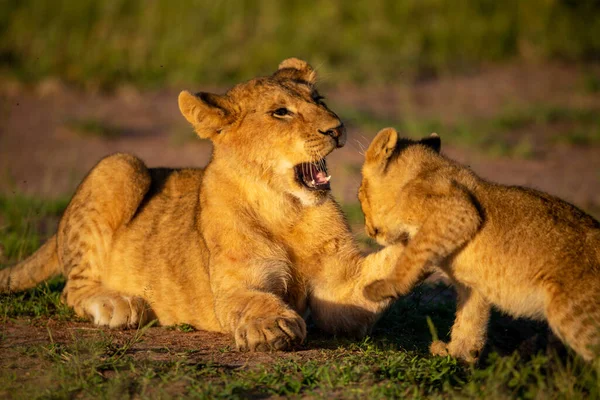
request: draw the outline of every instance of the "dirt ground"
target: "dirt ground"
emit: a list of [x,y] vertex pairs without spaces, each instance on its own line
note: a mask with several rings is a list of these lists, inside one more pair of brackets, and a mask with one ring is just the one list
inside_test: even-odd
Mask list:
[[128,351],[134,359],[166,362],[184,359],[191,364],[200,364],[213,363],[231,368],[267,363],[283,358],[298,360],[315,357],[321,351],[313,346],[302,345],[294,352],[252,353],[241,353],[234,351],[232,338],[223,334],[201,331],[184,332],[160,327],[151,327],[145,330],[140,340],[134,340],[137,330],[113,330],[95,327],[85,322],[71,322],[51,320],[34,322],[26,319],[16,319],[2,325],[1,330],[4,339],[0,342],[0,350],[3,355],[0,365],[7,367],[22,360],[23,355],[19,350],[25,347],[45,345],[49,343],[70,344],[77,340],[106,338],[119,347],[133,339],[133,344]]
[[[185,87],[143,92],[125,86],[112,93],[84,93],[49,80],[32,88],[9,82],[0,83],[0,193],[7,195],[17,192],[46,197],[56,197],[71,193],[88,170],[103,156],[116,152],[132,152],[144,159],[149,166],[204,166],[210,158],[211,144],[197,139],[177,109],[178,90],[201,88]],[[579,90],[582,71],[578,67],[519,65],[486,70],[470,76],[446,77],[431,81],[399,84],[393,87],[379,88],[345,87],[323,91],[331,108],[344,119],[344,110],[358,110],[372,113],[383,119],[438,118],[443,126],[466,116],[470,118],[489,118],[508,106],[533,104],[541,102],[600,110],[600,96]],[[588,210],[600,210],[600,142],[585,146],[549,145],[544,139],[548,133],[533,131],[534,157],[524,158],[491,157],[469,147],[443,147],[445,153],[469,165],[483,177],[506,184],[528,185],[562,197]],[[150,328],[144,335],[142,342],[131,347],[136,357],[167,361],[185,351],[190,362],[214,361],[224,365],[237,366],[264,362],[283,357],[297,358],[314,357],[322,350],[319,346],[301,348],[299,352],[248,355],[229,351],[233,341],[227,336],[202,332],[177,333],[163,328]],[[30,344],[40,344],[72,340],[73,336],[97,335],[100,331],[88,323],[17,320],[0,325],[2,362],[4,367],[17,363],[21,355],[15,348]],[[349,118],[349,144],[328,157],[335,197],[345,203],[355,203],[364,149],[377,130],[365,131],[359,122]],[[105,332],[118,342],[132,338],[133,331]],[[89,125],[82,128],[82,121]]]
[[[182,362],[187,365],[213,365],[223,369],[250,368],[261,365],[271,365],[277,362],[288,361],[301,363],[311,360],[327,361],[337,357],[362,351],[349,345],[357,341],[343,337],[333,337],[319,330],[309,321],[308,338],[290,352],[246,353],[237,352],[231,335],[202,331],[195,331],[184,326],[172,327],[151,326],[139,329],[114,330],[104,327],[98,327],[77,318],[68,321],[51,318],[19,318],[4,319],[0,326],[0,371],[16,373],[21,383],[25,382],[28,375],[43,376],[44,370],[52,367],[51,350],[58,348],[77,350],[84,356],[94,352],[87,348],[102,343],[102,357],[107,357],[107,349],[126,349],[127,356],[138,365],[149,362],[164,363]],[[452,323],[452,310],[444,310],[441,315],[438,304],[447,306],[455,302],[455,295],[450,287],[425,285],[388,311],[374,330],[370,340],[385,346],[395,342],[398,349],[415,350],[420,354],[427,354],[430,337],[426,331],[425,314],[432,315],[442,339]],[[526,359],[539,351],[564,352],[565,348],[550,332],[545,323],[514,319],[494,312],[485,353],[493,351],[506,356],[517,350],[521,357]],[[404,335],[398,335],[399,326],[403,326]]]

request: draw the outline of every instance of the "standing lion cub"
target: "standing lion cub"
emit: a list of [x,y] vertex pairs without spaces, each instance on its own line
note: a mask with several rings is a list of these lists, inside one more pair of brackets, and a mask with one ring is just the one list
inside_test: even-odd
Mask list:
[[365,284],[386,275],[402,249],[399,245],[363,258],[337,203],[331,197],[325,156],[345,144],[346,132],[341,120],[326,106],[315,87],[316,73],[306,62],[296,59],[285,59],[274,74],[239,84],[223,94],[181,92],[178,100],[180,111],[201,138],[211,139],[214,147],[212,158],[205,170],[150,168],[133,155],[115,154],[100,161],[83,180],[60,221],[57,233],[28,259],[11,268],[0,271],[0,292],[23,290],[59,272],[67,277],[62,299],[81,316],[88,316],[97,324],[117,328],[136,326],[148,318],[157,318],[162,325],[188,323],[199,329],[231,333],[239,350],[288,349],[306,337],[305,314],[308,309],[321,329],[335,333],[365,334],[387,304],[368,300],[362,295]]
[[392,274],[384,280],[377,280],[365,288],[365,295],[374,301],[406,294],[417,281],[424,268],[438,265],[455,284],[458,292],[458,306],[449,344],[437,341],[431,345],[432,354],[447,354],[473,362],[484,345],[491,305],[515,317],[546,319],[554,333],[588,361],[598,355],[600,320],[600,223],[571,204],[544,193],[525,188],[490,183],[478,177],[469,169],[440,155],[440,139],[435,134],[419,141],[398,138],[396,130],[388,128],[379,132],[367,151],[359,197],[366,217],[367,233],[384,245],[404,242],[406,247]]

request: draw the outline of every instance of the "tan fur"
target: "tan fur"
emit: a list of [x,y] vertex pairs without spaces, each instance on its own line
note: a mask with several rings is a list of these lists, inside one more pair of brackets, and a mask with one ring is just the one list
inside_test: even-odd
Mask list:
[[[314,71],[304,60],[288,59],[273,76],[258,78],[231,88],[225,95],[181,92],[178,107],[200,137],[211,139],[214,145],[213,158],[205,169],[149,169],[133,155],[117,154],[103,159],[84,179],[62,217],[57,234],[40,251],[14,268],[0,271],[0,290],[23,290],[55,273],[62,273],[68,278],[62,297],[80,316],[89,316],[98,324],[117,328],[135,326],[154,316],[164,325],[187,323],[199,329],[231,333],[240,350],[286,349],[303,340],[307,332],[303,316],[309,308],[317,324],[328,332],[364,335],[387,304],[365,300],[362,289],[366,283],[387,275],[402,249],[397,245],[363,259],[341,212],[328,190],[311,191],[297,181],[293,166],[299,163],[318,160],[345,143],[345,131],[339,119],[317,96]],[[277,117],[275,110],[285,107],[292,113]]]
[[406,249],[399,259],[393,274],[366,287],[365,294],[370,299],[379,300],[406,294],[417,281],[423,269],[437,265],[455,282],[458,293],[458,307],[450,343],[434,342],[430,349],[435,354],[450,354],[468,361],[474,361],[485,343],[488,320],[492,304],[513,316],[546,319],[557,336],[588,360],[598,355],[600,319],[600,223],[574,206],[550,195],[526,188],[504,186],[482,180],[471,171],[439,154],[440,141],[436,134],[417,142],[398,138],[397,132],[389,127],[379,133],[367,151],[359,197],[366,217],[367,232],[384,245],[400,242],[406,243]]

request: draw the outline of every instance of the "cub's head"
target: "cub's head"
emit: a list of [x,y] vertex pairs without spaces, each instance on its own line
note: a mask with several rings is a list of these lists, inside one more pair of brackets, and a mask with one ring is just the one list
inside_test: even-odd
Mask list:
[[404,242],[414,233],[414,227],[400,215],[402,205],[398,203],[399,196],[404,186],[421,172],[428,159],[435,158],[440,151],[441,142],[439,136],[434,133],[430,136],[417,141],[398,137],[398,133],[392,128],[385,128],[379,132],[370,145],[365,155],[365,162],[362,169],[362,180],[358,195],[365,218],[366,233],[380,244],[385,246],[399,241]]
[[184,90],[179,96],[179,107],[183,115],[193,125],[199,137],[210,139],[214,145],[213,163],[219,162],[221,166],[232,166],[245,180],[249,178],[265,184],[278,191],[290,194],[308,205],[318,204],[326,198],[330,190],[330,177],[327,171],[325,158],[332,150],[345,144],[346,130],[337,115],[328,108],[315,88],[316,74],[310,65],[303,61],[294,58],[283,61],[273,75],[254,79],[236,86],[223,95],[204,93],[192,94]]

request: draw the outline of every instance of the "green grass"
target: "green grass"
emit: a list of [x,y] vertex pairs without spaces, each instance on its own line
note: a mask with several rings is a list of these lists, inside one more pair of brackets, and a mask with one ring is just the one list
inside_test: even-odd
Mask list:
[[554,135],[552,140],[556,143],[579,146],[594,145],[600,144],[600,123],[596,126],[582,127],[578,127],[571,130],[565,133],[559,133]]
[[60,320],[76,320],[73,310],[62,303],[60,299],[60,294],[64,285],[65,281],[61,276],[50,280],[39,285],[33,289],[18,293],[4,294],[0,295],[0,321],[6,321],[12,318],[25,317],[32,319],[49,318]]
[[80,119],[76,119],[70,120],[65,123],[66,128],[80,136],[87,137],[97,137],[107,139],[114,139],[123,136],[124,130],[118,127],[96,118],[84,118]]
[[[4,325],[9,322],[24,330],[31,324],[47,328],[47,341],[27,341],[3,350],[3,366],[0,370],[0,395],[22,398],[168,398],[176,397],[215,398],[277,397],[348,398],[600,398],[600,378],[598,366],[586,364],[571,354],[564,356],[542,353],[515,352],[526,338],[545,333],[544,324],[513,320],[495,313],[490,326],[489,353],[479,366],[466,366],[449,357],[432,357],[426,352],[434,331],[446,341],[456,308],[452,290],[444,286],[419,286],[409,295],[398,301],[382,318],[370,337],[357,341],[326,336],[309,323],[309,337],[302,349],[313,349],[310,357],[302,357],[303,352],[272,356],[269,363],[230,364],[217,362],[206,356],[200,362],[193,344],[189,349],[171,354],[168,344],[154,345],[146,327],[125,336],[116,331],[72,329],[71,338],[56,339],[58,335],[50,321],[77,321],[72,312],[58,302],[64,280],[54,279],[22,294],[0,295],[0,319]],[[0,198],[0,216],[2,220],[0,244],[13,233],[27,245],[7,245],[11,262],[32,252],[35,244],[51,232],[37,233],[43,221],[60,215],[66,204],[65,200],[45,201],[16,196]],[[344,209],[352,223],[361,223],[362,219],[358,205],[345,205]],[[173,335],[186,335],[194,330],[187,324],[170,328]],[[214,349],[216,354],[236,355],[229,345]],[[5,340],[5,334],[0,332],[0,344]]]
[[512,130],[526,128],[535,124],[544,125],[562,123],[594,124],[600,122],[600,117],[596,109],[582,108],[575,108],[555,105],[541,104],[537,104],[530,106],[514,106],[505,110],[497,116],[491,121],[493,126],[500,130]]
[[376,250],[380,247],[375,240],[369,237],[364,230],[364,215],[359,203],[346,203],[342,205],[342,210],[352,228],[354,235],[362,250],[370,252]]
[[342,209],[348,221],[352,225],[359,225],[357,224],[364,225],[364,215],[362,211],[361,207],[359,203],[347,203],[342,205]]
[[[307,347],[322,348],[312,359],[274,358],[271,363],[234,367],[209,361],[201,362],[194,361],[194,350],[163,361],[136,358],[135,346],[145,340],[144,328],[125,341],[101,331],[92,337],[75,336],[67,343],[55,343],[49,327],[50,343],[22,346],[17,349],[23,358],[29,359],[44,368],[31,369],[29,377],[43,384],[24,385],[21,378],[11,375],[9,368],[0,373],[0,385],[23,397],[34,398],[41,396],[54,398],[79,397],[83,398],[136,396],[145,397],[244,398],[248,397],[295,396],[350,398],[420,398],[424,397],[443,398],[594,398],[600,397],[598,368],[571,356],[565,360],[540,353],[526,359],[515,353],[505,356],[492,353],[480,367],[466,366],[449,357],[430,357],[419,347],[415,349],[401,347],[398,343],[407,343],[402,336],[414,334],[420,342],[429,342],[426,324],[421,324],[425,314],[434,315],[434,321],[442,316],[451,317],[452,309],[444,304],[418,304],[413,296],[399,302],[380,324],[374,335],[359,342],[324,337],[310,330]],[[422,295],[431,294],[432,290],[422,288]],[[398,325],[398,318],[406,319]]]
[[[68,204],[68,199],[43,200],[20,195],[0,196],[0,243],[2,247],[4,260],[0,260],[0,268],[3,262],[10,265],[32,253],[50,236],[55,233],[58,219]],[[58,319],[66,319],[73,318],[74,313],[60,302],[60,292],[64,285],[64,278],[56,277],[34,289],[19,293],[13,293],[6,295],[0,295],[0,320],[21,316],[36,318],[52,316]]]
[[595,73],[590,71],[590,72],[585,73],[582,79],[582,85],[585,93],[594,94],[600,92],[600,73]]
[[188,324],[178,324],[180,325],[175,325],[166,327],[166,329],[173,330],[180,332],[191,332],[195,331],[195,328],[192,326]]
[[600,51],[600,27],[599,8],[596,1],[533,0],[528,2],[479,0],[471,0],[458,3],[441,0],[409,1],[376,0],[351,2],[336,0],[316,5],[305,1],[293,0],[283,3],[271,0],[218,1],[196,0],[147,2],[139,0],[79,1],[5,0],[0,7],[0,68],[6,74],[27,81],[34,81],[50,75],[87,87],[110,87],[126,81],[145,86],[188,82],[227,84],[272,71],[283,58],[294,56],[307,58],[324,73],[323,79],[328,82],[385,83],[416,76],[429,76],[450,71],[470,71],[484,63],[510,61],[516,59],[548,60],[553,59],[583,61],[597,58]]
[[44,200],[16,194],[10,196],[0,195],[0,244],[2,244],[4,256],[8,261],[15,261],[23,258],[35,250],[50,236],[55,233],[58,220],[68,203],[68,199],[64,198],[51,200]]
[[367,110],[363,110],[352,107],[345,106],[342,104],[334,106],[334,108],[339,115],[343,118],[345,125],[359,127],[369,132],[375,132],[384,127],[397,125],[398,120],[394,118],[387,118],[371,111]]
[[416,139],[424,137],[436,131],[442,138],[443,143],[474,150],[491,157],[509,157],[525,159],[535,157],[536,153],[531,130],[541,131],[541,140],[550,145],[563,144],[573,146],[600,145],[600,112],[593,108],[577,108],[539,103],[526,106],[514,105],[506,108],[489,118],[470,118],[446,124],[435,118],[387,118],[373,112],[342,107],[341,115],[349,115],[348,124],[372,136],[384,127],[391,126],[396,128],[401,134]]

